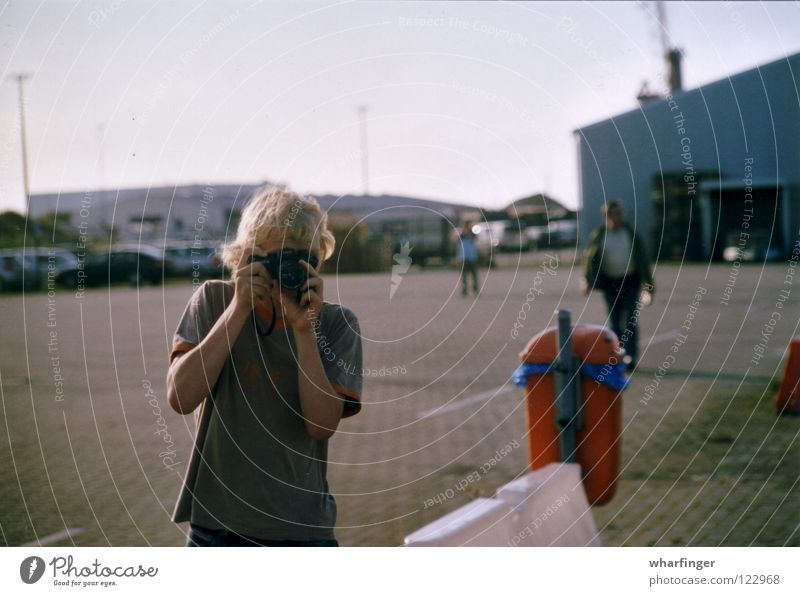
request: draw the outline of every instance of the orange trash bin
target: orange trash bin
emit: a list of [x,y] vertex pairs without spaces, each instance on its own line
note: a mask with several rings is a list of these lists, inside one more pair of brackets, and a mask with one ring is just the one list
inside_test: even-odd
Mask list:
[[786,365],[779,390],[774,399],[778,415],[787,415],[796,416],[800,415],[800,336],[795,336],[790,342],[788,359]]
[[607,328],[597,325],[579,325],[572,328],[572,353],[576,378],[577,410],[574,419],[574,453],[562,453],[562,433],[570,431],[558,423],[555,374],[558,364],[558,328],[551,327],[534,336],[520,354],[521,364],[514,374],[515,384],[526,387],[530,466],[533,471],[555,461],[575,461],[581,465],[585,491],[590,504],[599,505],[607,503],[614,496],[620,463],[621,427],[621,394],[628,382],[624,375],[625,365],[622,361],[624,353],[615,334]]

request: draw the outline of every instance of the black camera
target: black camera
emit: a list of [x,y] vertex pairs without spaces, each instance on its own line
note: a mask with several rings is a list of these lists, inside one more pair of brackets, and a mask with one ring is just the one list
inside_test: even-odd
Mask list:
[[289,248],[284,248],[279,251],[270,253],[264,256],[252,255],[248,258],[248,263],[258,262],[262,264],[273,279],[277,280],[282,290],[297,290],[297,301],[299,304],[301,297],[301,288],[308,278],[308,270],[298,262],[302,259],[316,269],[319,259],[309,251],[297,250]]

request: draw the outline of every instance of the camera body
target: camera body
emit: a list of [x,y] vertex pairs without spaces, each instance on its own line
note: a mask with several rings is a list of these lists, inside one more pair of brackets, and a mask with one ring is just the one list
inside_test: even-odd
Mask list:
[[248,258],[248,263],[258,262],[262,264],[273,279],[277,280],[282,290],[297,290],[297,303],[301,298],[301,288],[308,278],[308,270],[298,262],[302,260],[307,261],[315,270],[318,265],[318,258],[306,250],[299,250],[288,248],[284,248],[278,251],[270,253],[264,256],[252,255]]

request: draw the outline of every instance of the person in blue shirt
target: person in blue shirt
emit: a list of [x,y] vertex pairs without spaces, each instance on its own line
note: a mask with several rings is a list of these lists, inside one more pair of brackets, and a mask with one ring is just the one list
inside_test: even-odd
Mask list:
[[478,253],[476,239],[476,235],[473,230],[474,221],[466,220],[458,231],[457,245],[456,250],[456,259],[461,266],[462,296],[466,297],[468,294],[468,277],[472,276],[472,285],[473,293],[477,296],[479,292],[478,275],[477,269],[478,265]]

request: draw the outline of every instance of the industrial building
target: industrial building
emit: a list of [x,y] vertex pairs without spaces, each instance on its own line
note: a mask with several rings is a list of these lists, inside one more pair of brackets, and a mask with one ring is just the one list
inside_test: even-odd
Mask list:
[[624,206],[628,222],[637,229],[655,259],[716,260],[731,254],[732,246],[751,255],[753,260],[786,258],[800,237],[800,53],[789,56],[690,90],[681,90],[680,53],[675,49],[667,54],[671,92],[663,96],[640,94],[638,108],[575,130],[579,154],[580,238],[584,245],[591,230],[602,222],[600,208],[606,201],[617,200]]
[[[30,215],[37,218],[57,214],[71,225],[83,228],[91,235],[107,235],[113,227],[115,240],[129,241],[144,240],[193,240],[199,236],[205,240],[221,240],[234,234],[240,213],[251,197],[262,185],[179,185],[172,187],[135,188],[112,190],[39,194],[31,196]],[[458,223],[461,213],[476,209],[467,205],[408,197],[384,195],[373,196],[329,195],[315,196],[322,207],[338,220],[362,222],[375,234],[390,232],[396,228],[407,233],[421,226],[452,229],[453,223]]]
[[[241,211],[261,185],[181,185],[177,186],[44,194],[32,195],[29,214],[37,219],[52,216],[97,244],[115,242],[174,243],[189,242],[198,246],[230,239],[235,233]],[[404,241],[413,246],[413,262],[418,265],[447,262],[454,250],[453,233],[464,215],[481,212],[470,205],[391,195],[363,196],[327,194],[315,197],[329,216],[329,224],[337,240],[337,269],[371,271],[390,266],[392,255]]]

